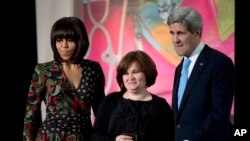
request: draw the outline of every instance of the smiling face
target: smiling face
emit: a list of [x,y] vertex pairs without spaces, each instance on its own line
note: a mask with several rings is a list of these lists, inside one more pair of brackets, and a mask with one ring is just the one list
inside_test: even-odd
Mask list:
[[139,93],[143,91],[145,91],[146,87],[146,79],[145,75],[140,69],[139,65],[135,62],[134,61],[128,69],[127,72],[123,74],[123,81],[124,85],[128,92],[135,93]]
[[66,61],[69,61],[71,58],[75,50],[76,46],[75,40],[74,42],[72,39],[67,39],[63,38],[61,39],[56,39],[56,48],[61,58],[62,59]]
[[195,49],[198,45],[200,41],[200,32],[196,31],[198,32],[191,33],[184,24],[180,23],[174,23],[169,26],[170,30],[171,37],[176,53],[180,56],[184,56],[189,57],[191,54]]

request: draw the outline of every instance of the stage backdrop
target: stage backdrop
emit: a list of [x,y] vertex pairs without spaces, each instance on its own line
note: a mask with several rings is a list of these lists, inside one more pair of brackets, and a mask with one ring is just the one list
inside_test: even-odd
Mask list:
[[[202,14],[204,26],[202,40],[203,42],[224,53],[234,60],[235,36],[234,32],[235,20],[235,0],[71,0],[36,0],[37,41],[38,63],[50,61],[53,59],[49,37],[52,24],[58,19],[65,16],[76,16],[80,18],[85,22],[90,41],[90,47],[87,53],[86,58],[92,59],[99,62],[104,70],[106,83],[105,88],[106,94],[119,90],[116,80],[116,68],[119,61],[128,51],[135,50],[143,50],[149,54],[156,63],[158,72],[159,73],[155,84],[150,89],[151,92],[165,98],[171,105],[172,90],[174,75],[174,70],[181,58],[176,55],[170,40],[168,27],[165,23],[170,11],[177,6],[190,6],[196,9]],[[232,115],[235,113],[232,107]]]
[[[90,44],[90,49],[85,57],[100,62],[105,74],[106,81],[105,88],[106,94],[119,90],[116,80],[116,67],[121,58],[129,51],[134,50],[142,50],[148,53],[156,63],[158,72],[158,76],[155,85],[150,87],[150,91],[166,99],[171,105],[172,90],[174,75],[174,71],[181,58],[176,55],[170,39],[169,30],[168,26],[165,24],[169,13],[177,6],[191,6],[201,13],[203,20],[204,27],[203,31],[202,40],[205,43],[229,56],[234,61],[234,42],[235,36],[234,32],[235,4],[235,0],[149,0],[97,0],[89,1],[85,0],[83,4],[83,15],[87,30],[89,34]],[[234,110],[232,108],[232,116]]]

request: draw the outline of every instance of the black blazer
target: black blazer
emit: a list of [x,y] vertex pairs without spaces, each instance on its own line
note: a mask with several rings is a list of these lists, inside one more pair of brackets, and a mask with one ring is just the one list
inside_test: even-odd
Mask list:
[[180,108],[178,111],[177,104],[177,98],[178,88],[182,66],[183,60],[181,62],[176,68],[174,81],[172,103],[172,107],[174,111],[176,141],[181,141],[187,139],[190,141],[229,141],[230,114],[233,98],[234,93],[235,73],[234,65],[231,59],[225,55],[220,52],[213,49],[206,45],[201,52],[195,64],[188,81],[186,87],[181,104],[180,103]]

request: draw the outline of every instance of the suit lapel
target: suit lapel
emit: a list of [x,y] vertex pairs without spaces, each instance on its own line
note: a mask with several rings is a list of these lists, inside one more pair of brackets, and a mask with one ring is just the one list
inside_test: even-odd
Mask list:
[[178,113],[178,109],[177,106],[178,108],[177,103],[177,97],[178,93],[177,95],[179,83],[180,79],[182,66],[183,62],[184,59],[182,59],[181,63],[177,66],[176,71],[174,82],[173,94],[172,92],[173,96],[172,103],[172,107],[177,107],[175,108],[174,108],[174,112],[177,113]]
[[192,88],[198,79],[201,73],[205,67],[207,63],[207,59],[209,55],[210,49],[206,44],[204,48],[202,51],[196,61],[193,69],[190,76],[186,86],[186,89],[185,89],[183,97],[180,105],[180,110],[179,108],[178,114],[180,114],[183,108],[183,105],[189,96],[191,92]]

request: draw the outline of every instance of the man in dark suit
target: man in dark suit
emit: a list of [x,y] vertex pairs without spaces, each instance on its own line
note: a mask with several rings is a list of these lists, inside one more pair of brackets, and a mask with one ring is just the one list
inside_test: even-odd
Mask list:
[[[176,69],[173,89],[172,106],[174,111],[175,121],[175,137],[176,141],[228,141],[230,137],[230,113],[233,99],[235,82],[234,73],[234,65],[232,61],[229,57],[201,42],[202,28],[202,16],[196,11],[189,7],[178,7],[169,15],[167,23],[169,26],[172,40],[176,53],[180,56],[184,56],[181,62]],[[178,95],[180,79],[182,74],[183,61],[187,59],[192,60],[188,68],[188,79],[182,98]]]

